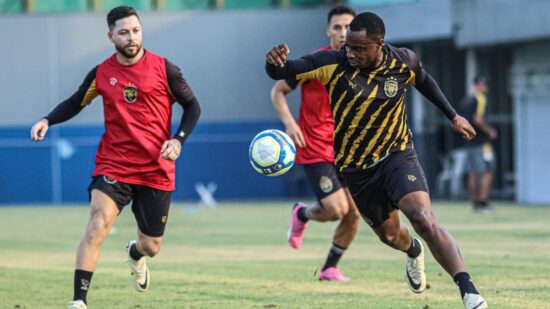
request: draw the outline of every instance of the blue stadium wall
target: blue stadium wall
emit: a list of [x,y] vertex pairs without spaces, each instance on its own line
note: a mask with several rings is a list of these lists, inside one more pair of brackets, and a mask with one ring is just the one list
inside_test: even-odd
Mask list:
[[[3,166],[0,176],[0,204],[27,203],[80,203],[88,201],[87,187],[90,183],[96,149],[103,132],[103,126],[80,126],[60,125],[50,129],[45,141],[37,143],[29,140],[29,127],[9,128],[0,128],[0,160]],[[221,200],[266,199],[279,199],[306,195],[310,194],[301,174],[301,167],[295,166],[288,174],[277,177],[269,177],[258,174],[252,168],[248,160],[248,149],[250,140],[261,130],[281,127],[278,122],[263,121],[259,122],[225,123],[200,123],[188,140],[176,165],[176,189],[173,200],[198,200],[199,196],[195,190],[195,184],[200,183],[206,186],[210,183],[215,183],[217,187],[214,197]]]

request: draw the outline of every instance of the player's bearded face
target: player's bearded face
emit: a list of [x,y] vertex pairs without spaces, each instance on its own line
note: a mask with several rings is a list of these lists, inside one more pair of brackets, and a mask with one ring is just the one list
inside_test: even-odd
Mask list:
[[361,31],[348,31],[346,38],[346,54],[350,65],[356,68],[363,69],[371,69],[376,67],[381,59],[381,49],[383,45],[383,39],[374,40],[367,37],[365,30]]
[[126,58],[131,59],[138,55],[142,48],[142,37],[141,26],[139,20],[136,16],[132,15],[132,16],[117,20],[114,28],[109,33],[109,37],[114,44],[117,51]]

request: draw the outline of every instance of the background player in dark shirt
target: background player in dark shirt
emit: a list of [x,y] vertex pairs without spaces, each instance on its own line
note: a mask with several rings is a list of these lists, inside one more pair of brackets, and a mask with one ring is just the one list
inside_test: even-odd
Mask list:
[[[200,107],[179,69],[164,58],[142,48],[142,38],[141,25],[136,11],[129,7],[117,7],[110,11],[107,17],[109,29],[108,36],[116,48],[116,53],[93,69],[73,96],[59,104],[52,112],[34,125],[31,130],[31,138],[35,141],[43,140],[49,126],[66,121],[76,115],[98,95],[102,95],[105,120],[105,131],[96,153],[94,177],[90,186],[90,215],[85,234],[80,243],[77,251],[73,301],[68,304],[69,309],[87,308],[86,296],[98,261],[100,246],[108,234],[117,216],[126,204],[132,201],[132,210],[138,224],[138,239],[130,242],[126,248],[136,290],[143,292],[149,288],[150,278],[145,256],[153,257],[159,252],[167,219],[171,196],[175,183],[175,160],[179,157],[182,145],[196,124],[200,113]],[[173,138],[170,131],[172,105],[176,100],[184,109],[181,124]]]
[[473,93],[464,99],[461,108],[463,114],[468,121],[471,122],[478,133],[475,138],[468,142],[466,147],[467,155],[468,185],[468,190],[471,202],[474,210],[486,213],[490,212],[490,208],[488,203],[495,164],[495,156],[492,145],[490,141],[496,139],[497,135],[497,131],[486,121],[487,101],[486,95],[489,91],[488,82],[486,76],[476,76],[473,82]]
[[[319,276],[319,280],[338,281],[349,281],[348,277],[344,276],[337,267],[338,262],[353,240],[358,231],[360,216],[341,174],[334,165],[334,148],[333,143],[334,124],[327,91],[322,83],[316,80],[310,80],[300,84],[296,79],[277,81],[273,87],[271,93],[272,102],[287,133],[292,139],[297,147],[296,163],[302,165],[318,202],[310,205],[296,203],[292,213],[290,228],[288,235],[291,247],[298,249],[301,245],[304,231],[309,220],[320,222],[335,221],[340,220],[339,224],[334,231],[333,243]],[[345,42],[345,37],[349,24],[356,14],[353,10],[345,6],[339,6],[330,10],[328,14],[327,36],[330,40],[330,45],[319,50],[340,50]],[[285,96],[294,90],[297,86],[301,86],[301,101],[299,118],[297,123],[290,111]]]
[[288,47],[284,44],[273,47],[266,56],[266,71],[271,78],[278,79],[294,77],[299,80],[318,79],[326,85],[330,97],[335,125],[335,141],[336,164],[343,173],[356,204],[362,215],[384,243],[407,254],[406,277],[411,290],[418,293],[423,292],[426,287],[423,249],[420,241],[411,237],[407,228],[401,225],[397,210],[402,210],[417,232],[427,243],[433,256],[452,277],[459,287],[464,306],[469,309],[488,308],[487,302],[478,293],[465,267],[455,240],[437,221],[432,209],[425,178],[414,151],[411,133],[407,125],[404,100],[407,84],[413,85],[449,118],[454,129],[468,140],[475,136],[475,131],[467,121],[456,113],[443,94],[437,84],[423,69],[420,62],[412,51],[392,46],[384,43],[385,28],[382,19],[373,13],[366,12],[355,16],[346,37],[346,51],[323,51],[287,62]]

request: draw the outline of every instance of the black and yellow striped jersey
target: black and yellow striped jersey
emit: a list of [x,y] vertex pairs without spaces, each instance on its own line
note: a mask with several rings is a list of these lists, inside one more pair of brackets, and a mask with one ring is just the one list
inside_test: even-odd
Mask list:
[[451,120],[456,114],[435,83],[423,69],[414,52],[405,48],[397,48],[387,44],[382,47],[383,61],[377,69],[359,69],[351,66],[348,62],[345,51],[322,51],[294,60],[288,60],[283,68],[277,68],[267,63],[266,69],[269,75],[276,79],[294,77],[300,81],[315,79],[324,83],[328,92],[335,124],[334,133],[335,163],[340,170],[349,169],[365,169],[376,164],[393,152],[413,148],[412,134],[407,123],[405,107],[406,85],[417,86],[418,81],[424,83],[429,79],[429,91],[424,91],[425,86],[418,89],[443,110]]

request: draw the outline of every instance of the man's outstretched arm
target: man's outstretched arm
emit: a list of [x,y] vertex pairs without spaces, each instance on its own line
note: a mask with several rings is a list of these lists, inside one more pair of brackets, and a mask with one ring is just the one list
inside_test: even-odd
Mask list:
[[78,89],[73,95],[56,106],[47,116],[35,123],[31,129],[31,139],[34,141],[39,141],[43,140],[48,129],[52,125],[64,122],[75,116],[98,95],[95,85],[95,81],[97,66],[87,74],[87,75]]
[[265,69],[268,76],[275,80],[288,79],[297,79],[301,81],[314,79],[323,82],[324,84],[328,83],[333,72],[337,65],[340,56],[337,51],[321,51],[293,60],[286,60],[290,50],[286,44],[280,44],[272,48],[266,55],[266,60]]
[[440,109],[451,122],[453,129],[464,137],[465,139],[470,140],[475,137],[476,133],[474,129],[468,121],[457,113],[451,105],[441,90],[439,86],[429,74],[422,70],[423,71],[415,86],[427,99]]

